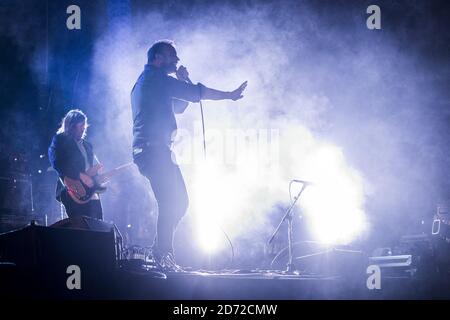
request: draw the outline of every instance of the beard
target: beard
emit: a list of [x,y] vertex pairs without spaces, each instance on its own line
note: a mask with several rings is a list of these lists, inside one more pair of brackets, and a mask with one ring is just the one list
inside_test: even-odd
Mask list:
[[177,67],[176,63],[168,63],[163,66],[164,71],[168,74],[175,73],[177,71]]

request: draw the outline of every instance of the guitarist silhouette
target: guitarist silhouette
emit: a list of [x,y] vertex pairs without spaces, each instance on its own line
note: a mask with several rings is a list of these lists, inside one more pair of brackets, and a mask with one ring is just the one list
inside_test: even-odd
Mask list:
[[103,214],[100,198],[98,194],[105,190],[96,179],[102,167],[100,163],[94,164],[94,157],[93,148],[91,144],[85,140],[88,124],[86,115],[80,110],[75,109],[69,111],[62,120],[61,126],[53,138],[48,150],[49,158],[52,167],[57,172],[59,177],[56,190],[56,199],[64,204],[68,217],[81,216],[86,216],[102,220]]

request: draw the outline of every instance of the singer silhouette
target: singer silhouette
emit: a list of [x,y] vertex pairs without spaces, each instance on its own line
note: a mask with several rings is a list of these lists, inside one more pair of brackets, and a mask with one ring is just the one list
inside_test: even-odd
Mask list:
[[[143,71],[136,82],[131,93],[131,100],[133,123],[133,158],[141,173],[149,180],[158,204],[158,213],[156,233],[152,248],[153,257],[161,269],[167,271],[182,271],[181,267],[175,263],[173,248],[173,238],[177,225],[186,212],[189,202],[186,187],[179,167],[171,150],[172,143],[177,127],[174,113],[183,113],[188,106],[190,102],[198,102],[203,99],[208,100],[224,100],[229,99],[235,101],[242,98],[247,82],[242,83],[238,88],[230,92],[209,88],[200,83],[194,84],[190,81],[187,69],[183,66],[177,67],[179,60],[173,41],[161,40],[154,43],[147,52],[148,61]],[[169,75],[175,73],[177,79]]]

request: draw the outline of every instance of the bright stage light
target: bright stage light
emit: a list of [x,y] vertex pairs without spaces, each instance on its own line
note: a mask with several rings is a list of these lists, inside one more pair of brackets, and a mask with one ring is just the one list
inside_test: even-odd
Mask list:
[[[343,155],[338,147],[325,145],[303,134],[301,141],[306,142],[296,148],[286,148],[279,167],[273,166],[274,171],[256,166],[262,161],[250,151],[246,156],[247,161],[238,162],[231,166],[221,163],[210,151],[207,162],[197,163],[187,170],[187,181],[190,199],[190,210],[194,219],[195,236],[201,249],[210,254],[226,248],[228,244],[224,231],[233,240],[254,232],[256,236],[265,232],[262,228],[268,227],[267,214],[276,203],[284,200],[286,196],[286,186],[289,178],[298,178],[313,181],[317,185],[306,188],[299,201],[314,238],[319,241],[330,244],[346,244],[362,233],[365,227],[364,202],[364,190],[361,176],[347,164]],[[296,172],[300,176],[293,176]]]
[[312,231],[317,240],[329,244],[347,244],[363,232],[366,226],[364,212],[362,208],[364,198],[362,184],[358,174],[348,167],[345,163],[342,153],[338,148],[331,146],[323,146],[311,155],[306,163],[307,167],[305,171],[310,173],[308,179],[316,183],[312,186],[308,186],[299,200],[300,205],[311,224]]
[[[208,161],[198,164],[195,170],[190,172],[189,186],[190,210],[195,220],[195,237],[204,251],[210,253],[225,249],[229,244],[227,237],[233,241],[238,237],[258,229],[264,219],[264,209],[269,208],[273,201],[267,188],[268,182],[258,173],[258,169],[253,165],[243,162],[230,167],[213,160],[213,156],[209,156]],[[261,192],[264,188],[265,193]]]
[[192,200],[193,209],[196,219],[197,239],[202,249],[210,254],[224,245],[224,236],[219,227],[223,223],[223,219],[233,210],[233,196],[232,187],[229,182],[230,177],[217,166],[211,163],[205,163],[197,173],[193,190],[193,202]]

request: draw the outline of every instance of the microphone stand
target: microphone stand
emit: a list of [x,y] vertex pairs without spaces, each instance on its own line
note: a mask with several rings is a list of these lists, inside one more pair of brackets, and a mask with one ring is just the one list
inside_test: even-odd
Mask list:
[[288,208],[285,213],[282,219],[274,232],[268,242],[268,245],[270,245],[279,231],[284,221],[287,220],[288,222],[288,254],[289,254],[286,273],[291,274],[297,274],[299,273],[295,270],[295,266],[293,262],[293,209],[303,191],[305,190],[308,184],[307,183],[303,183],[302,187],[292,203]]

